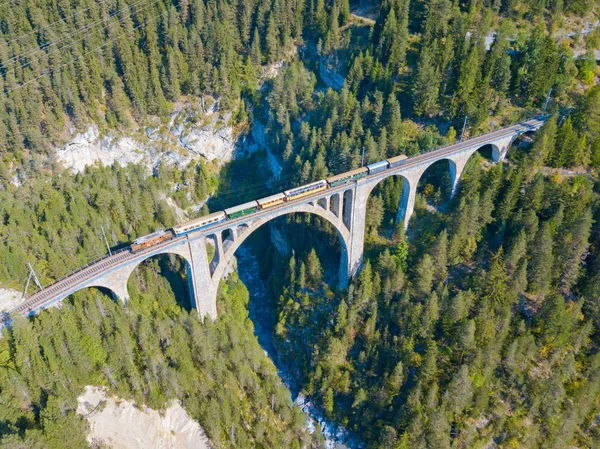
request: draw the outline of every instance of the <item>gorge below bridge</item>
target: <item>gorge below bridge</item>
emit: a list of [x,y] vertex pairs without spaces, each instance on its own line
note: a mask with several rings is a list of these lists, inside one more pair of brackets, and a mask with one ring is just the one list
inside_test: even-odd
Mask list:
[[[401,176],[403,180],[403,190],[397,214],[397,221],[403,221],[407,227],[414,208],[418,182],[425,171],[433,164],[442,160],[448,161],[452,191],[454,195],[468,160],[478,150],[491,147],[493,162],[503,161],[510,145],[521,134],[538,130],[543,125],[545,118],[540,117],[416,155],[405,160],[403,164],[365,177],[352,182],[334,187],[251,214],[212,225],[134,253],[128,248],[112,254],[74,272],[29,296],[25,301],[8,312],[5,323],[10,322],[10,314],[32,315],[77,291],[91,287],[108,289],[116,297],[126,303],[129,297],[127,289],[128,279],[137,266],[150,257],[163,254],[175,254],[185,259],[192,307],[196,309],[201,317],[209,316],[214,320],[217,316],[217,293],[220,281],[239,246],[259,227],[280,216],[295,213],[305,213],[317,215],[332,224],[337,231],[341,241],[340,286],[344,287],[359,270],[362,262],[368,199],[374,188],[382,181],[392,176]],[[215,254],[212,260],[208,259],[207,240],[211,240],[215,248]]]

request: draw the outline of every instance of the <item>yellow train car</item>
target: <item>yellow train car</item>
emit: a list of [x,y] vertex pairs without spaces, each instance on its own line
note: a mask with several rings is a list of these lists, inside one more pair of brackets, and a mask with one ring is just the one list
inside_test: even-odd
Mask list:
[[389,168],[393,168],[401,165],[405,163],[407,159],[407,156],[405,154],[397,156],[387,159],[388,165],[389,163]]
[[285,199],[285,195],[283,193],[279,193],[259,200],[257,200],[258,206],[259,204],[260,209],[266,209],[283,203]]
[[289,201],[301,198],[315,193],[321,191],[326,190],[328,187],[326,180],[321,180],[316,182],[299,187],[289,190],[283,192],[287,201]]

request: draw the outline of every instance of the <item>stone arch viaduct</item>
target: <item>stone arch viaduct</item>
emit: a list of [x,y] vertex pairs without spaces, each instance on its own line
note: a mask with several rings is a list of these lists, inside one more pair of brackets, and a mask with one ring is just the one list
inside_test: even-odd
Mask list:
[[[148,258],[161,254],[175,254],[185,259],[192,305],[202,317],[208,316],[214,319],[217,315],[216,299],[219,283],[239,246],[259,227],[273,219],[291,213],[306,213],[318,216],[329,222],[337,230],[341,243],[340,283],[342,287],[346,286],[349,279],[357,273],[362,263],[368,198],[373,189],[382,181],[392,176],[402,176],[404,185],[402,197],[398,208],[397,219],[407,226],[413,212],[417,187],[420,178],[429,167],[440,160],[448,160],[453,194],[457,188],[466,163],[473,154],[484,147],[491,146],[493,161],[498,162],[504,159],[511,143],[521,134],[539,129],[544,124],[544,118],[536,118],[483,135],[413,156],[400,166],[370,175],[357,181],[336,187],[239,218],[226,221],[190,234],[176,238],[136,253],[126,249],[91,264],[40,290],[9,312],[29,316],[81,289],[92,287],[98,287],[110,290],[114,296],[126,303],[128,299],[127,285],[129,277],[138,265]],[[214,257],[210,261],[207,249],[207,241],[214,245]]]

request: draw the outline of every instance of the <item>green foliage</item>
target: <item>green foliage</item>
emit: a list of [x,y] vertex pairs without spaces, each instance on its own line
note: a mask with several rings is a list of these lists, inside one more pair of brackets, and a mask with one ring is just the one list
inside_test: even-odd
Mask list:
[[[149,266],[136,272],[129,290],[133,293],[127,309],[105,296],[88,292],[76,294],[71,302],[64,303],[62,308],[45,311],[31,321],[18,316],[0,341],[0,354],[6,354],[0,367],[0,414],[3,423],[0,447],[88,448],[85,438],[89,426],[83,416],[75,413],[77,398],[85,385],[104,385],[121,398],[133,400],[161,410],[173,399],[181,400],[188,413],[201,424],[215,447],[310,447],[312,439],[304,427],[303,415],[297,407],[292,406],[288,392],[282,384],[271,361],[264,355],[248,322],[248,292],[239,280],[231,278],[224,284],[219,301],[220,319],[215,322],[199,320],[195,310],[188,312],[177,305],[171,284],[179,284],[159,275],[162,270]],[[170,268],[162,271],[168,277],[178,277],[177,271]]]
[[301,37],[305,2],[291,1],[278,2],[233,0],[168,2],[162,0],[149,4],[129,0],[98,3],[90,0],[75,2],[67,2],[59,8],[43,3],[32,5],[21,4],[2,9],[3,37],[6,43],[2,51],[3,68],[2,83],[5,93],[1,100],[0,138],[6,151],[19,158],[25,149],[44,154],[61,142],[66,125],[70,122],[79,128],[91,121],[104,123],[108,126],[131,125],[131,118],[142,120],[147,115],[167,116],[171,108],[170,102],[178,101],[182,95],[196,95],[207,93],[220,97],[221,108],[234,109],[247,82],[244,73],[246,54],[256,66],[263,60],[270,63],[280,58]]
[[[348,291],[335,295],[325,287],[309,289],[310,307],[306,307],[297,293],[299,285],[290,284],[276,303],[281,327],[287,330],[277,338],[281,355],[298,371],[304,390],[320,403],[329,417],[359,434],[369,447],[480,447],[493,435],[504,435],[512,447],[541,448],[551,445],[582,445],[597,438],[589,426],[598,412],[596,400],[600,387],[596,357],[600,317],[597,285],[599,273],[598,232],[592,232],[592,217],[599,217],[599,198],[590,181],[583,177],[562,180],[534,172],[524,175],[525,159],[515,166],[484,171],[476,157],[467,166],[458,198],[437,222],[413,223],[412,245],[402,236],[393,253],[386,248],[367,261]],[[471,423],[487,417],[478,432],[470,431]],[[298,345],[312,348],[310,354],[298,356]],[[547,138],[541,137],[534,144],[538,149]],[[405,283],[403,271],[407,271],[411,283]],[[381,194],[395,187],[387,183]]]
[[[3,152],[0,164],[0,282],[24,279],[26,261],[33,259],[45,283],[104,254],[100,224],[108,230],[110,243],[118,246],[157,227],[173,225],[175,216],[164,199],[174,183],[184,187],[174,196],[181,207],[204,200],[216,187],[202,164],[179,173],[162,169],[151,178],[138,167],[91,169],[82,175],[36,180],[18,189],[10,184],[15,165],[22,167],[23,177],[52,167],[41,156],[62,140],[67,126],[80,128],[93,121],[109,127],[134,126],[148,115],[166,116],[181,96],[212,94],[241,121],[252,118],[265,127],[265,140],[288,174],[278,185],[304,183],[360,166],[363,152],[368,163],[400,154],[412,155],[453,140],[465,114],[473,131],[486,130],[492,117],[503,124],[527,107],[541,107],[551,87],[560,106],[572,106],[577,77],[591,85],[595,68],[588,58],[575,64],[571,50],[553,38],[564,12],[585,17],[594,6],[593,0],[474,2],[389,0],[382,2],[375,25],[362,35],[346,0],[234,0],[163,2],[136,7],[133,2],[97,4],[86,0],[76,6],[24,3],[1,10],[4,37],[0,137]],[[576,111],[565,119],[552,116],[524,157],[484,172],[475,156],[463,176],[459,196],[436,214],[420,213],[410,236],[395,235],[392,248],[376,247],[348,291],[334,292],[326,283],[332,278],[328,257],[336,256],[334,231],[319,220],[291,217],[290,242],[296,256],[280,265],[272,250],[264,249],[264,274],[273,273],[277,346],[301,384],[333,420],[360,434],[371,448],[484,447],[493,439],[505,447],[594,447],[599,442],[596,420],[600,373],[597,347],[600,318],[600,276],[598,191],[586,177],[549,178],[536,171],[540,166],[600,168],[600,88],[582,90]],[[0,446],[84,447],[85,421],[73,412],[74,399],[85,383],[102,383],[119,395],[159,408],[172,398],[182,398],[189,413],[202,424],[216,447],[306,447],[312,442],[271,365],[257,345],[247,318],[247,291],[234,280],[224,285],[218,321],[202,323],[179,307],[160,273],[165,266],[151,261],[131,285],[133,299],[128,313],[105,299],[81,295],[58,311],[48,311],[31,321],[19,319],[0,344]],[[378,229],[400,202],[403,184],[401,178],[382,183],[372,197],[368,226],[374,241],[385,239]],[[341,89],[325,88],[318,68],[321,58],[338,62],[346,81]],[[288,58],[293,45],[306,42],[302,51],[259,91],[260,66]],[[438,184],[444,173],[427,174],[438,206],[444,193]],[[316,238],[296,231],[312,223],[326,231]],[[47,35],[39,28],[63,19],[61,29]],[[489,51],[483,40],[490,30],[498,31]],[[436,130],[438,112],[453,121]],[[83,36],[82,22],[102,24]],[[43,46],[65,36],[60,48]],[[593,48],[597,32],[587,40]]]
[[[138,236],[154,232],[157,228],[174,226],[177,219],[165,199],[170,194],[173,183],[183,185],[179,192],[187,202],[186,192],[193,201],[198,202],[205,199],[208,193],[208,177],[202,164],[181,169],[161,169],[157,176],[151,176],[143,166],[91,168],[80,174],[56,176],[48,180],[40,179],[22,187],[8,186],[7,190],[0,190],[0,235],[6,236],[0,251],[0,282],[6,283],[24,278],[28,261],[32,262],[42,282],[46,284],[106,254],[106,247],[103,237],[101,227],[105,229],[109,243],[113,249],[129,242]],[[187,206],[180,201],[180,206]]]

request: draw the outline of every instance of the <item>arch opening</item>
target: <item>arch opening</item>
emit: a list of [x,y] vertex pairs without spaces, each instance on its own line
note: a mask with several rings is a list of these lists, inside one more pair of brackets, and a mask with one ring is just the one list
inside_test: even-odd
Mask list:
[[92,295],[97,298],[99,297],[106,298],[111,300],[117,304],[122,304],[121,298],[118,297],[117,293],[113,290],[109,288],[104,286],[100,286],[90,285],[74,292],[62,300],[59,300],[53,303],[53,305],[58,304],[63,301],[70,301],[80,295]]
[[376,185],[369,194],[367,206],[367,213],[365,225],[366,236],[371,240],[377,236],[391,239],[399,226],[403,226],[404,220],[409,213],[410,185],[407,179],[398,173],[385,179]]
[[236,238],[238,238],[244,235],[249,229],[249,225],[245,223],[241,224],[236,227]]
[[441,159],[428,166],[421,176],[417,184],[417,197],[415,203],[415,211],[422,211],[427,210],[431,212],[440,211],[451,198],[455,181],[457,176],[456,167],[453,161],[449,159]]
[[317,204],[321,207],[326,210],[328,210],[328,198],[321,198],[317,200]]
[[487,144],[477,149],[477,153],[483,158],[490,162],[498,162],[500,158],[500,151],[497,145],[493,144]]
[[354,194],[353,190],[350,189],[343,192],[342,206],[342,210],[343,222],[347,229],[351,229],[352,219],[352,206]]
[[136,266],[129,277],[127,287],[131,305],[142,307],[149,307],[149,303],[158,303],[160,308],[167,309],[178,306],[189,311],[196,308],[195,299],[192,294],[190,268],[188,261],[180,255],[171,253],[164,253],[151,256]]
[[[307,254],[313,246],[316,249],[319,257],[325,261],[327,265],[324,269],[325,280],[331,283],[340,278],[341,274],[340,263],[347,250],[345,241],[339,230],[325,218],[315,214],[303,212],[293,212],[277,217],[250,230],[242,241],[238,241],[228,252],[230,257],[237,257],[239,252],[251,247],[264,258],[261,269],[261,275],[263,279],[279,266],[282,258],[301,257]],[[227,264],[228,260],[224,258],[223,264]],[[321,208],[317,204],[314,208]]]
[[221,255],[219,252],[219,243],[218,239],[222,239],[222,235],[218,235],[212,234],[205,237],[206,248],[207,252],[207,259],[209,263],[209,268],[212,276],[219,265]]
[[[523,150],[523,153],[528,153],[531,151],[533,144],[535,135],[535,131],[531,130],[533,131],[528,131],[520,134],[511,142],[511,146],[513,146],[519,149]],[[515,156],[515,153],[512,153],[512,156]],[[508,151],[507,155],[510,153]]]
[[[293,307],[299,313],[311,314],[311,298],[316,298],[314,291],[328,291],[345,272],[342,268],[347,263],[346,252],[346,242],[339,228],[321,216],[306,211],[286,214],[255,227],[243,242],[236,242],[238,246],[234,253],[237,260],[238,275],[248,290],[250,298],[248,307],[250,319],[254,322],[255,333],[262,347],[272,358],[275,363],[279,360],[274,349],[274,340],[277,336],[277,326],[281,311],[287,307]],[[316,205],[314,211],[322,210],[320,206]]]
[[235,239],[233,229],[229,228],[222,231],[220,236],[223,247],[223,250],[226,252],[228,249],[233,243]]
[[341,209],[341,197],[339,193],[334,193],[330,198],[329,211],[333,213],[335,217],[339,218],[340,217]]

